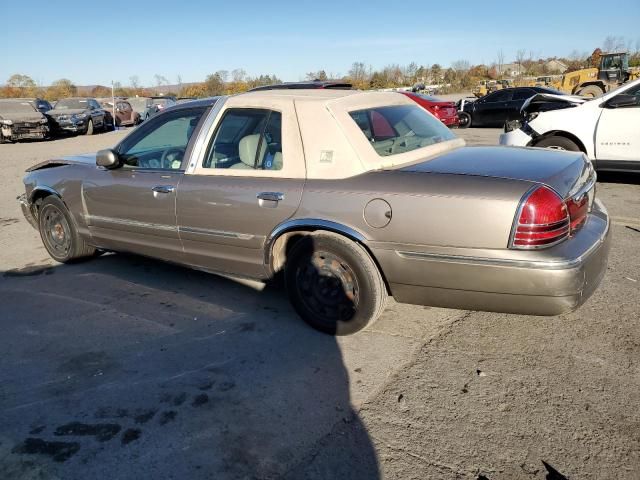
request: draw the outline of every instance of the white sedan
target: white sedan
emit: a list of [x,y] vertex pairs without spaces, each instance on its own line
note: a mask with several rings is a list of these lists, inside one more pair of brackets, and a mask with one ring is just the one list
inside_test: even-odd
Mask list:
[[[556,149],[584,152],[598,170],[633,171],[640,171],[640,80],[636,80],[600,97],[590,100],[577,97],[546,95],[537,95],[528,100],[521,109],[526,119],[519,127],[506,132],[500,136],[500,145],[555,148]],[[557,107],[562,105],[557,102],[566,102],[566,107],[547,111],[541,111],[552,102]],[[507,126],[507,131],[514,126]]]

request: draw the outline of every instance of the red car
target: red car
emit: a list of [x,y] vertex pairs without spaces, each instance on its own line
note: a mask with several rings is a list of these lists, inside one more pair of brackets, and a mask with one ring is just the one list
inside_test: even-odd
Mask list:
[[458,126],[459,122],[456,106],[454,102],[442,101],[434,97],[412,92],[400,92],[414,101],[427,110],[437,118],[443,122],[447,127]]

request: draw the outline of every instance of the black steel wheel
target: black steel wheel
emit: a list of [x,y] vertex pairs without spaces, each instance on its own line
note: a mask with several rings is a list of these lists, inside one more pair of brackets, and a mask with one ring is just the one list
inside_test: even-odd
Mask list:
[[462,112],[458,112],[458,116],[459,120],[458,128],[468,128],[471,124],[471,116],[469,113],[460,111]]
[[305,236],[296,243],[289,254],[285,268],[285,283],[290,300],[296,311],[307,323],[320,331],[334,335],[347,335],[358,331],[375,321],[383,311],[387,296],[386,288],[377,267],[363,247],[345,237],[327,232]]
[[72,219],[66,207],[62,201],[55,196],[52,195],[45,198],[39,206],[38,215],[38,222],[40,234],[43,244],[50,255],[53,259],[62,263],[66,263],[92,256],[96,253],[96,249],[85,242],[78,234]]

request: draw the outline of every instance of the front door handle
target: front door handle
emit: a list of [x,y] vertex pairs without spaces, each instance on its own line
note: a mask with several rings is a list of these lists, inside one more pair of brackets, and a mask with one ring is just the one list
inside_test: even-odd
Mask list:
[[257,198],[260,200],[266,200],[275,202],[282,201],[284,198],[284,194],[279,192],[262,192],[257,194]]
[[175,191],[175,187],[171,185],[160,185],[152,187],[152,191],[155,193],[162,193],[167,194],[172,193]]

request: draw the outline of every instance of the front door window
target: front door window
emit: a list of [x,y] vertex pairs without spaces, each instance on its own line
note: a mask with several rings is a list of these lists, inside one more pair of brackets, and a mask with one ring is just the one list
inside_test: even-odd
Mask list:
[[204,108],[193,108],[195,109],[176,110],[155,118],[154,121],[141,128],[123,142],[118,152],[122,160],[124,168],[149,169],[165,169],[174,170],[181,169],[187,146],[192,135],[205,110]]

